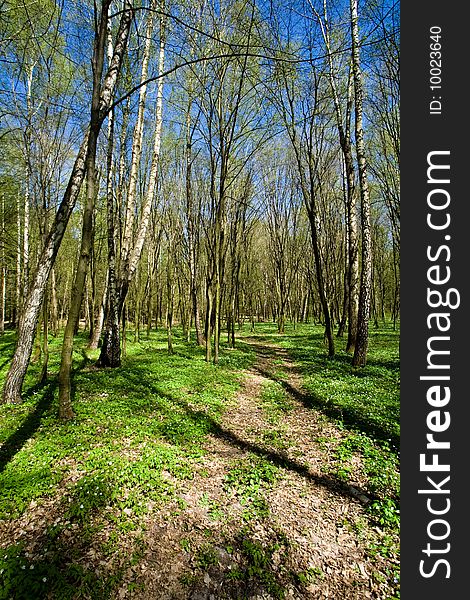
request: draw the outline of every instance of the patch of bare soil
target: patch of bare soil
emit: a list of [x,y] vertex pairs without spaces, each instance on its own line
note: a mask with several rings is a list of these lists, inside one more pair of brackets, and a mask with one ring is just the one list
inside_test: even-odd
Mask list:
[[[162,512],[150,515],[144,541],[144,551],[138,563],[127,572],[117,597],[144,600],[269,600],[283,597],[294,600],[335,599],[359,600],[368,599],[385,600],[393,597],[393,590],[387,581],[394,559],[370,558],[366,548],[372,543],[380,545],[383,533],[369,524],[364,515],[364,506],[369,499],[361,492],[359,481],[348,487],[327,474],[330,459],[328,445],[320,440],[340,438],[343,434],[317,412],[305,405],[300,376],[284,350],[252,339],[251,344],[257,355],[255,366],[246,372],[242,388],[225,413],[219,429],[207,439],[205,456],[192,480],[181,485],[178,498]],[[279,478],[261,491],[266,511],[247,515],[243,499],[226,485],[226,476],[230,469],[253,456],[263,457],[278,468]],[[262,389],[271,381],[278,381],[289,394],[291,408],[274,425],[263,408]],[[270,446],[269,439],[278,439],[280,430],[282,434],[281,442]],[[278,437],[269,436],[275,429]]]

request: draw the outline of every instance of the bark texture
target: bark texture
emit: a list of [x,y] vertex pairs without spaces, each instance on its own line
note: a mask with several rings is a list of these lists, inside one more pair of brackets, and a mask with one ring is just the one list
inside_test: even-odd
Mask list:
[[357,0],[351,0],[352,63],[353,67],[355,102],[355,123],[356,147],[361,197],[362,260],[361,281],[360,287],[357,336],[353,360],[353,366],[365,366],[367,358],[369,321],[371,308],[372,264],[370,201],[367,177],[367,167],[363,126],[363,95],[362,76],[360,64],[359,37]]

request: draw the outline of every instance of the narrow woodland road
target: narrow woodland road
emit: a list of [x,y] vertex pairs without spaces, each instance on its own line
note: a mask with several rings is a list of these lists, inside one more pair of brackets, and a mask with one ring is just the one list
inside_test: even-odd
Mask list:
[[319,413],[306,405],[300,376],[285,350],[253,338],[245,340],[256,353],[256,363],[245,374],[241,389],[224,414],[220,424],[207,439],[206,454],[199,461],[194,479],[181,483],[178,500],[164,512],[152,517],[146,532],[143,557],[127,578],[139,586],[129,595],[127,584],[121,588],[120,597],[162,600],[244,600],[290,598],[297,600],[322,599],[387,599],[393,596],[386,582],[387,562],[378,555],[371,559],[365,548],[373,543],[380,546],[382,533],[369,525],[364,515],[364,505],[368,500],[358,489],[346,486],[327,473],[331,458],[330,444],[344,435]]

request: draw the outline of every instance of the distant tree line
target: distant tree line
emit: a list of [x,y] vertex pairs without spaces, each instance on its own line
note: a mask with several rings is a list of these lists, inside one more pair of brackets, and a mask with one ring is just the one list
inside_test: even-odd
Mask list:
[[3,402],[18,402],[30,359],[42,360],[42,379],[48,376],[48,336],[63,336],[59,386],[60,415],[65,419],[74,416],[70,396],[73,338],[80,327],[88,332],[90,348],[100,347],[99,367],[119,367],[125,348],[125,330],[131,322],[136,341],[156,328],[166,328],[171,354],[173,327],[180,326],[186,339],[205,347],[206,360],[218,363],[221,339],[234,347],[238,327],[272,319],[281,334],[287,323],[315,322],[323,324],[328,355],[334,356],[337,343],[345,344],[355,366],[366,365],[369,327],[387,319],[398,324],[400,231],[399,188],[399,20],[397,4],[356,1],[267,2],[252,0],[204,1],[196,5],[185,0],[103,1],[99,4],[51,1],[10,0],[1,5],[0,56],[0,147],[0,335],[7,328],[17,329],[17,344],[3,390]]

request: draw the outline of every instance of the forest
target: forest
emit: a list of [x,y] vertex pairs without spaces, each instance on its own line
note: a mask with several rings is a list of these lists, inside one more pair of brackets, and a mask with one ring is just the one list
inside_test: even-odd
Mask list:
[[0,0],[0,599],[138,599],[146,600],[400,599],[399,567],[400,103],[400,3],[390,0],[103,0]]

